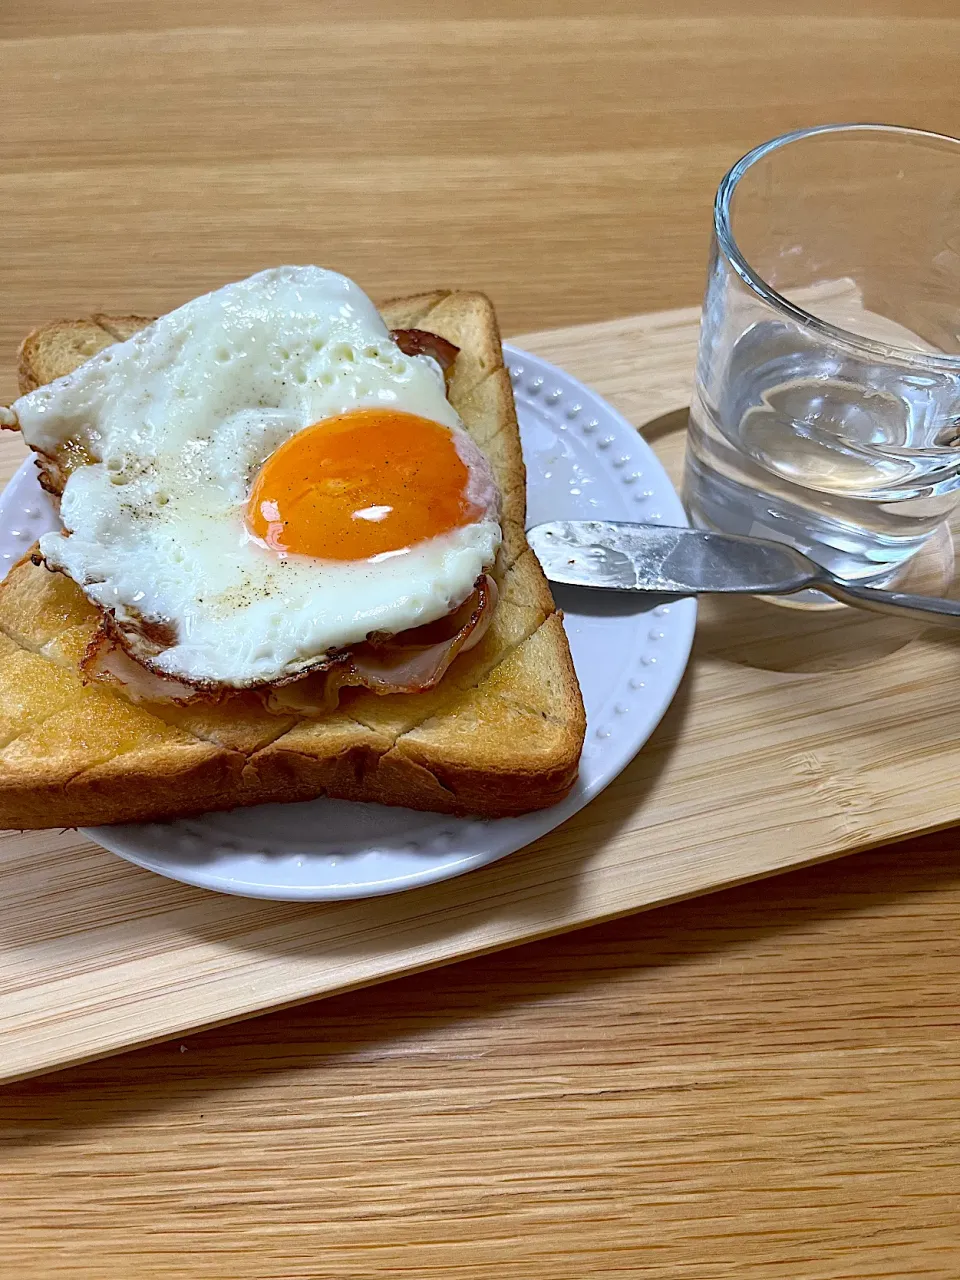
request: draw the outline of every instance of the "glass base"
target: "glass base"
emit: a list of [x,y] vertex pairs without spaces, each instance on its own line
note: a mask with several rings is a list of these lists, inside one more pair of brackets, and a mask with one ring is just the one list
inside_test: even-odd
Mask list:
[[[800,506],[780,496],[737,481],[703,464],[688,447],[682,496],[694,526],[718,532],[767,539],[792,545],[839,578],[860,585],[888,588],[899,582],[916,556],[941,533],[944,525],[926,526],[918,534],[899,537],[885,535],[832,518],[822,512]],[[844,608],[821,592],[810,590],[787,597],[765,597],[787,607]]]

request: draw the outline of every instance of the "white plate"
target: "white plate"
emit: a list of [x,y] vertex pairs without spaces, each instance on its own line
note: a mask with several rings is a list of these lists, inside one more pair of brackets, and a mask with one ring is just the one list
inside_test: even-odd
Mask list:
[[[587,733],[578,782],[570,796],[554,808],[518,818],[482,821],[325,799],[295,805],[269,805],[165,823],[117,825],[85,832],[104,847],[147,869],[204,888],[265,899],[294,900],[349,899],[388,893],[445,879],[491,862],[537,839],[584,806],[623,769],[649,737],[674,695],[688,660],[696,618],[695,600],[663,603],[653,598],[615,596],[557,590],[587,711]],[[598,396],[564,372],[527,353],[504,346],[514,385],[528,477],[528,524],[553,519],[601,517],[687,524],[682,506],[658,460],[630,424]],[[4,569],[56,520],[28,459],[0,497],[0,564]]]

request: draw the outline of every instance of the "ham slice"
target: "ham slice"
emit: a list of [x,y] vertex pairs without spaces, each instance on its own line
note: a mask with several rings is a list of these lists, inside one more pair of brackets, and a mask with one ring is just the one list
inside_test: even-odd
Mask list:
[[424,355],[433,358],[440,367],[446,377],[453,365],[460,350],[457,346],[436,334],[414,328],[391,330],[391,337],[404,353],[409,356]]
[[[458,655],[474,647],[485,635],[497,603],[498,591],[493,578],[486,574],[480,576],[470,597],[455,611],[439,621],[387,637],[374,634],[363,642],[327,659],[304,676],[295,676],[282,683],[253,688],[268,709],[277,713],[315,714],[335,709],[342,687],[364,687],[379,694],[423,692],[435,686]],[[124,646],[124,633],[111,616],[105,612],[80,664],[86,678],[122,686],[130,701],[179,704],[220,698],[223,687],[196,687],[159,672],[129,654]]]
[[103,613],[96,631],[88,645],[80,664],[80,670],[87,679],[121,686],[129,700],[135,702],[162,702],[183,703],[195,697],[199,690],[165,674],[157,672],[130,655],[123,646],[123,634],[110,614]]
[[459,609],[438,622],[387,637],[374,636],[333,659],[327,667],[298,680],[272,688],[266,696],[266,705],[271,711],[315,714],[332,710],[338,705],[340,690],[346,687],[362,687],[379,694],[425,692],[437,684],[457,656],[478,644],[489,626],[498,598],[498,590],[491,576],[484,574],[478,580],[475,590]]

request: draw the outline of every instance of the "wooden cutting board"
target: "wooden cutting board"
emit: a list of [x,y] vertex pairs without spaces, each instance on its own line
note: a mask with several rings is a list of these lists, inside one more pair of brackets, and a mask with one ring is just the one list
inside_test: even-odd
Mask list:
[[[809,613],[748,600],[703,603],[692,665],[669,714],[644,751],[597,801],[531,848],[458,880],[378,900],[320,905],[265,903],[216,895],[163,880],[127,864],[71,832],[4,833],[0,838],[0,1079],[12,1079],[295,1002],[360,986],[798,866],[953,822],[960,818],[960,734],[960,647],[948,634],[843,610]],[[677,478],[696,345],[697,311],[683,310],[518,337],[514,341],[573,372],[601,392],[640,428]],[[2,476],[9,475],[22,457],[18,440],[0,441]],[[944,571],[941,562],[918,567],[919,580]]]

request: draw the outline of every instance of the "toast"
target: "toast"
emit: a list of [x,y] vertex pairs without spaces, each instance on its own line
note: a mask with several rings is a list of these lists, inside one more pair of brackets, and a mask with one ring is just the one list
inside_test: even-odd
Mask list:
[[[585,729],[582,701],[561,621],[539,564],[524,540],[525,478],[511,388],[492,304],[481,294],[442,291],[389,302],[380,309],[388,326],[433,331],[461,348],[448,387],[451,402],[492,465],[503,496],[503,542],[495,571],[501,593],[490,628],[477,646],[455,660],[437,687],[424,693],[378,695],[362,689],[345,692],[335,713],[302,718],[272,714],[253,696],[235,691],[196,705],[132,703],[108,686],[84,681],[78,666],[96,625],[98,613],[72,581],[24,558],[0,585],[0,825],[21,829],[161,819],[270,801],[301,801],[324,795],[461,815],[508,816],[550,806],[565,796],[575,780]],[[101,348],[130,336],[149,322],[147,316],[95,317],[49,324],[29,335],[20,349],[21,393],[68,373]]]

